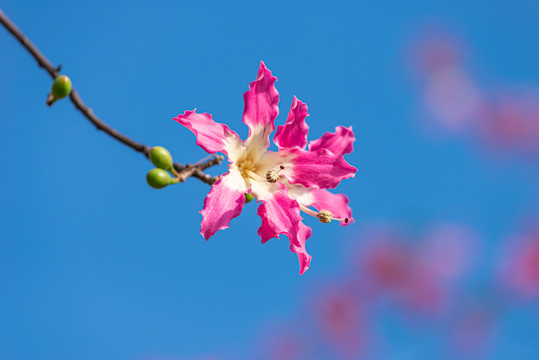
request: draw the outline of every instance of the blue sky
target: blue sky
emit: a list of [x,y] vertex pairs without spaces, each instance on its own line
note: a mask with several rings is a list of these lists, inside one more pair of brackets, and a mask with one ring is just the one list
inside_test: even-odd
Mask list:
[[[144,144],[166,146],[178,162],[194,162],[206,156],[191,133],[170,118],[193,108],[211,113],[216,121],[225,122],[245,139],[248,130],[241,121],[243,96],[262,59],[278,79],[280,114],[276,124],[283,124],[294,94],[309,105],[310,140],[339,125],[353,126],[357,141],[348,161],[359,169],[355,179],[344,181],[337,190],[348,194],[357,224],[347,228],[306,219],[315,231],[307,246],[313,258],[310,271],[299,277],[297,260],[282,237],[261,245],[256,231],[260,223],[254,203],[248,204],[229,228],[205,242],[199,233],[202,203],[210,187],[194,179],[157,192],[146,185],[145,174],[152,166],[143,157],[94,129],[66,100],[47,108],[44,103],[52,80],[11,36],[0,30],[1,130],[0,228],[0,359],[138,359],[147,356],[187,357],[199,354],[233,352],[255,342],[257,329],[268,319],[285,318],[295,312],[309,287],[339,270],[346,250],[357,240],[357,230],[364,224],[381,219],[420,229],[439,219],[462,222],[476,228],[492,245],[513,231],[522,215],[538,211],[538,167],[517,158],[501,160],[490,158],[474,144],[458,138],[435,142],[422,132],[415,117],[418,100],[405,56],[426,25],[436,22],[470,44],[470,66],[486,87],[506,82],[539,87],[538,6],[535,1],[496,1],[338,2],[242,1],[221,3],[208,1],[107,2],[83,1],[4,1],[0,7],[54,63],[60,64],[85,102],[107,123]],[[226,165],[210,169],[213,174],[226,172]]]

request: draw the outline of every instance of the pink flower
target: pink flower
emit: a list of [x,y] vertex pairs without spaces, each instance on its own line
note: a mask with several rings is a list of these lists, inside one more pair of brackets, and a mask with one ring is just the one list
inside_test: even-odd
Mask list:
[[259,335],[259,339],[255,352],[250,358],[265,360],[292,360],[309,359],[312,351],[312,340],[299,325],[295,323],[283,324],[269,324],[267,323],[263,325],[263,332]]
[[504,93],[499,95],[487,104],[482,114],[479,131],[488,144],[495,148],[510,150],[514,150],[523,154],[535,154],[539,149],[539,95],[537,91],[532,89],[526,89],[513,93]]
[[503,285],[510,289],[516,296],[523,300],[534,300],[539,299],[539,228],[535,227],[525,231],[511,240],[508,249],[504,249],[504,257],[500,271],[500,279]]
[[413,49],[415,63],[422,82],[422,103],[427,116],[427,130],[442,130],[453,134],[464,133],[473,129],[476,124],[477,116],[485,101],[485,96],[472,77],[465,68],[463,46],[455,39],[437,29],[430,29],[425,33],[430,34],[418,43]]
[[325,340],[337,351],[339,358],[346,359],[356,359],[367,352],[367,347],[370,342],[368,328],[370,320],[367,315],[368,311],[362,298],[355,293],[352,283],[342,283],[338,284],[335,280],[332,285],[323,289],[323,293],[315,300],[314,317],[318,320],[318,324],[323,340]]
[[450,331],[448,338],[450,347],[455,353],[453,357],[470,359],[487,358],[496,342],[497,330],[495,306],[495,299],[483,298],[464,301],[459,301],[459,308],[457,313],[452,315],[451,323],[448,327]]
[[[286,123],[278,128],[274,138],[278,151],[269,151],[270,142],[269,137],[275,128],[274,121],[278,114],[279,95],[274,85],[276,79],[261,61],[256,81],[250,83],[249,90],[244,95],[245,104],[242,121],[249,127],[249,137],[244,141],[225,124],[214,122],[210,114],[187,111],[173,119],[192,131],[197,138],[196,143],[209,153],[223,152],[229,159],[229,170],[213,186],[205,200],[202,213],[201,234],[207,240],[219,230],[228,228],[229,222],[240,214],[245,202],[244,193],[251,193],[259,200],[258,214],[263,222],[258,231],[263,243],[282,234],[289,238],[291,251],[297,253],[300,264],[300,274],[304,273],[310,265],[311,256],[306,252],[305,243],[312,233],[311,228],[303,224],[300,211],[318,217],[322,223],[338,219],[344,226],[352,220],[347,196],[340,194],[334,194],[324,189],[336,187],[343,179],[354,177],[357,170],[346,162],[342,156],[353,151],[354,136],[351,128],[337,127],[335,133],[328,133],[307,145],[308,127],[304,120],[308,114],[306,105],[294,97]],[[314,211],[311,206],[319,211]]]
[[386,298],[407,310],[411,310],[415,313],[430,316],[438,316],[443,315],[450,305],[452,291],[456,286],[458,281],[470,266],[474,248],[478,240],[476,234],[466,227],[458,224],[443,223],[435,226],[423,237],[414,241],[410,236],[396,228],[378,226],[367,230],[361,241],[362,245],[357,264],[359,272],[358,277],[361,289],[367,289],[370,296]]

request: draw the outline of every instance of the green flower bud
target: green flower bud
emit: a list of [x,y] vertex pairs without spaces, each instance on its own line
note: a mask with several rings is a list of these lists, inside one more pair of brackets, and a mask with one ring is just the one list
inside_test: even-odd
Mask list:
[[71,81],[67,76],[63,75],[62,76],[58,76],[54,81],[51,87],[51,93],[54,99],[61,99],[69,95],[71,91],[72,87]]
[[253,195],[250,193],[245,193],[245,203],[248,203],[255,199]]
[[150,170],[147,175],[146,178],[147,182],[152,188],[159,189],[163,188],[172,183],[173,181],[169,174],[165,170],[156,168]]
[[156,146],[151,149],[149,155],[150,160],[156,167],[167,170],[171,170],[173,167],[173,161],[171,156],[168,150],[160,146]]

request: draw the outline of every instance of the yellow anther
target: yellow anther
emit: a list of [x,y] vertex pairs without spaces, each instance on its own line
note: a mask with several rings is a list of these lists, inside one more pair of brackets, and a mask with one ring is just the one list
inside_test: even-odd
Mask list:
[[271,183],[274,183],[278,181],[279,177],[279,175],[277,171],[272,169],[273,170],[269,170],[266,174],[266,180]]
[[317,216],[320,222],[325,223],[330,223],[333,218],[332,213],[329,211],[325,210],[321,210],[318,214]]

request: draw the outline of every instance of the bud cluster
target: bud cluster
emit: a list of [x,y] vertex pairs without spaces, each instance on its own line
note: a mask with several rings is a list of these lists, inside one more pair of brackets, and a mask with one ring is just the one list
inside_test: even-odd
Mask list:
[[[156,189],[160,189],[172,184],[179,183],[178,174],[174,168],[172,157],[167,149],[159,146],[154,146],[149,153],[149,159],[156,168],[149,171],[146,177],[146,180],[149,186]],[[169,172],[173,174],[174,178],[170,176]]]

